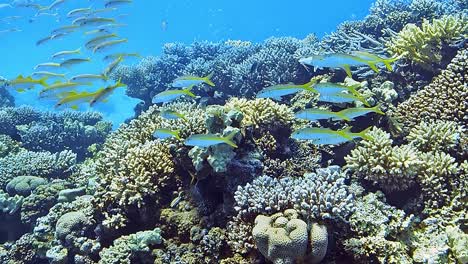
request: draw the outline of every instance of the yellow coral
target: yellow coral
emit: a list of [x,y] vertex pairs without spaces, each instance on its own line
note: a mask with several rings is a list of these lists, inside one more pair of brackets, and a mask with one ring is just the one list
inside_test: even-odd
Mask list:
[[408,24],[393,38],[387,43],[388,50],[395,55],[401,55],[423,66],[430,66],[432,62],[439,63],[442,58],[440,53],[444,42],[449,42],[457,40],[459,38],[466,38],[468,31],[468,20],[466,16],[445,16],[439,19],[435,19],[431,22],[424,20],[420,28],[414,24]]
[[285,105],[281,105],[269,99],[259,99],[249,100],[242,98],[232,98],[226,103],[225,108],[229,110],[232,109],[236,109],[243,113],[244,117],[241,124],[242,127],[250,126],[259,127],[271,125],[275,124],[288,125],[294,120],[294,116],[292,111]]

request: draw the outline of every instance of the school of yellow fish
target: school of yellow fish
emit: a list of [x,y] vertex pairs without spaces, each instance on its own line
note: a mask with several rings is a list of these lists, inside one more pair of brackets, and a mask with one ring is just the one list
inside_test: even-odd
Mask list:
[[[136,53],[108,53],[108,51],[128,41],[126,38],[122,38],[117,34],[112,32],[112,29],[121,27],[126,25],[120,23],[114,18],[104,17],[105,14],[116,11],[118,6],[132,3],[132,0],[106,0],[103,8],[97,9],[89,7],[70,10],[66,16],[67,25],[62,25],[52,30],[49,35],[37,41],[36,46],[43,45],[54,40],[66,37],[75,32],[81,33],[90,38],[83,45],[90,55],[89,57],[83,56],[84,50],[80,48],[73,50],[62,50],[51,55],[51,61],[38,64],[34,68],[34,72],[29,76],[20,75],[7,83],[20,93],[38,86],[42,88],[38,94],[39,99],[55,100],[55,107],[68,107],[77,110],[80,103],[87,103],[92,107],[98,103],[107,101],[108,97],[119,87],[126,87],[119,81],[114,84],[110,84],[93,91],[80,91],[79,88],[90,86],[96,82],[107,83],[110,75],[126,57],[141,57]],[[90,62],[98,56],[102,56],[104,61],[108,62],[108,66],[99,73],[85,73],[76,75],[69,78],[61,71],[71,69],[77,65]],[[54,10],[66,3],[66,0],[55,0],[50,5],[44,6],[31,3],[21,4],[21,7],[29,7],[37,10],[36,17],[48,11]]]
[[[115,89],[127,86],[119,81],[93,91],[78,91],[78,87],[90,86],[95,82],[107,82],[110,75],[126,57],[139,57],[138,53],[118,53],[104,54],[103,59],[109,62],[108,66],[100,73],[86,73],[77,75],[67,79],[65,74],[56,71],[71,68],[79,64],[90,62],[93,57],[83,57],[81,48],[73,50],[64,50],[54,53],[51,57],[52,61],[39,64],[34,68],[35,72],[30,76],[25,77],[21,75],[7,83],[19,92],[32,89],[36,86],[43,86],[38,95],[40,99],[51,99],[56,101],[55,107],[65,106],[77,110],[80,103],[85,103],[92,107],[98,103],[105,102]],[[310,81],[304,84],[279,84],[264,88],[257,94],[257,98],[268,98],[281,101],[283,96],[293,95],[299,92],[310,92],[318,95],[318,101],[341,105],[357,102],[363,107],[346,108],[338,112],[316,108],[304,109],[295,113],[296,118],[310,121],[329,120],[342,120],[348,122],[372,112],[383,115],[379,105],[371,107],[364,96],[358,92],[359,85],[351,86],[335,83]],[[73,32],[82,31],[85,36],[91,36],[83,45],[93,56],[104,53],[110,49],[128,41],[110,30],[123,26],[114,18],[104,17],[100,15],[117,10],[116,6],[132,3],[132,0],[106,0],[102,9],[80,8],[71,10],[66,14],[70,24],[59,27],[51,31],[50,35],[36,41],[37,46],[64,37]],[[366,66],[377,72],[379,71],[378,65],[383,64],[387,70],[392,71],[392,63],[400,58],[385,58],[363,51],[356,51],[349,54],[335,53],[301,58],[299,61],[304,67],[342,69],[352,78],[351,67],[359,67]],[[304,127],[293,132],[291,138],[298,140],[309,140],[316,144],[332,145],[339,144],[358,138],[367,138],[367,129],[358,133],[351,132],[351,126],[341,130],[334,130],[322,127]],[[177,89],[170,89],[156,94],[152,99],[152,104],[169,103],[183,96],[196,97],[192,90],[194,86],[203,85],[216,86],[211,80],[212,74],[202,77],[187,75],[176,78],[170,86]],[[197,134],[186,138],[184,142],[189,146],[208,147],[219,144],[227,144],[234,148],[238,146],[233,142],[234,133],[224,137],[213,134]],[[159,128],[152,134],[156,138],[162,140],[173,137],[180,140],[179,131],[165,128]],[[39,13],[54,9],[63,4],[66,0],[56,0],[48,6],[28,4]],[[174,111],[166,111],[159,113],[163,118],[187,120],[183,115]],[[47,80],[60,79],[52,83],[47,83]]]

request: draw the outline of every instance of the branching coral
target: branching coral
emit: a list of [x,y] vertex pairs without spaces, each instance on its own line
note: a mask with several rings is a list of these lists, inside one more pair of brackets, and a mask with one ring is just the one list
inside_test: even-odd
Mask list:
[[418,157],[418,152],[412,147],[407,145],[401,146],[392,146],[393,141],[390,139],[390,135],[377,128],[373,128],[368,134],[371,140],[362,140],[357,147],[351,151],[351,154],[345,157],[346,163],[346,168],[350,169],[358,176],[375,183],[380,187],[389,192],[400,190],[405,190],[412,186],[415,182],[415,178],[420,167],[421,161]]
[[19,108],[0,108],[0,134],[6,134],[19,141],[21,140],[22,146],[28,150],[58,152],[68,149],[73,151],[77,154],[79,158],[84,158],[88,153],[88,147],[94,144],[102,143],[112,127],[110,122],[104,121],[101,115],[95,112],[41,112],[29,107],[21,107]]
[[400,55],[426,67],[429,68],[432,63],[440,63],[442,59],[442,55],[441,52],[443,45],[447,45],[462,38],[466,38],[468,33],[468,19],[465,14],[461,16],[446,16],[442,18],[433,20],[432,23],[426,20],[422,23],[421,27],[411,24],[406,25],[402,31],[387,44],[389,51],[396,55]]
[[71,173],[71,168],[76,164],[76,155],[70,151],[63,151],[58,153],[25,151],[25,150],[0,159],[0,186],[5,186],[9,180],[17,176],[23,176],[27,175],[48,178],[63,178]]
[[244,116],[241,123],[241,126],[252,126],[256,128],[263,126],[273,126],[276,124],[282,125],[286,125],[290,124],[294,119],[293,113],[287,106],[276,103],[269,99],[259,99],[249,100],[242,98],[232,98],[226,103],[225,108],[228,109],[235,109],[243,113]]
[[407,138],[413,145],[421,151],[449,151],[455,148],[459,141],[460,136],[463,132],[463,128],[459,126],[456,122],[450,121],[437,120],[436,122],[430,123],[424,121],[412,128]]
[[285,209],[292,208],[296,209],[306,220],[325,220],[332,219],[337,220],[341,219],[344,220],[353,210],[353,204],[354,198],[344,181],[346,177],[337,166],[331,166],[325,169],[317,169],[317,173],[310,173],[306,174],[301,178],[283,178],[279,180],[265,176],[260,177],[243,187],[239,186],[235,194],[236,204],[235,208],[243,218],[248,219],[254,216],[262,213],[271,214]]

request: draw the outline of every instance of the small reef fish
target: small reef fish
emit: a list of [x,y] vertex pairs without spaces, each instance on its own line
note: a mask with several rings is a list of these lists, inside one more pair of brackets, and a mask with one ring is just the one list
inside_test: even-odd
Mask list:
[[24,17],[20,16],[8,16],[6,17],[0,18],[0,22],[4,23],[9,24],[13,21],[18,20]]
[[355,51],[351,53],[354,56],[356,56],[362,59],[370,61],[374,61],[378,63],[381,62],[385,65],[388,71],[392,71],[393,70],[392,63],[401,58],[399,57],[387,58],[383,58],[369,52],[361,51]]
[[335,83],[327,82],[323,82],[325,83],[318,83],[312,86],[320,95],[331,95],[340,93],[346,91],[350,92],[352,94],[359,95],[359,94],[356,89],[362,86],[359,84],[348,86]]
[[78,16],[87,15],[91,13],[92,12],[92,8],[90,7],[86,8],[79,8],[72,10],[67,13],[67,17],[70,18]]
[[79,86],[85,85],[89,85],[91,84],[86,84],[73,82],[67,81],[68,82],[63,82],[57,81],[40,91],[39,96],[41,98],[52,95],[56,95],[58,93],[62,93],[68,89],[73,89]]
[[334,145],[339,144],[350,141],[356,138],[369,138],[366,134],[369,128],[361,132],[357,133],[351,133],[350,128],[336,131],[328,128],[314,127],[304,128],[296,130],[292,133],[291,138],[298,140],[311,140],[313,144],[320,145]]
[[185,140],[184,144],[188,146],[195,146],[199,147],[204,148],[219,144],[225,143],[234,148],[237,148],[237,146],[233,140],[234,136],[239,132],[235,131],[232,131],[231,133],[224,137],[216,135],[217,134],[195,134],[190,136]]
[[152,99],[152,103],[156,104],[159,103],[165,103],[170,102],[184,95],[187,95],[191,97],[197,97],[191,91],[194,85],[191,86],[180,90],[169,90],[161,92],[155,95]]
[[123,43],[128,42],[128,39],[125,38],[125,39],[114,40],[101,43],[93,48],[93,53],[106,51],[107,50],[119,44]]
[[302,64],[314,67],[315,68],[340,68],[344,69],[349,77],[352,77],[352,75],[350,67],[368,66],[376,72],[380,72],[379,71],[376,65],[377,61],[372,60],[368,60],[355,56],[347,54],[341,53],[331,53],[333,54],[320,55],[316,55],[301,59],[298,61]]
[[0,33],[1,34],[16,32],[21,32],[22,30],[18,28],[10,28],[12,29],[1,30]]
[[79,93],[75,91],[71,91],[71,92],[63,94],[60,100],[56,103],[55,107],[57,108],[62,106],[66,106],[76,110],[78,109],[78,104],[84,102],[88,103],[96,96],[96,92],[83,92]]
[[60,33],[52,35],[51,35],[39,40],[36,42],[36,46],[38,46],[47,42],[54,39],[58,39],[68,34],[66,33]]
[[45,81],[48,79],[44,77],[44,78],[39,79],[34,79],[31,77],[24,77],[20,74],[19,76],[12,80],[8,81],[9,86],[13,87],[14,88],[19,92],[25,91],[23,90],[26,89],[33,89],[36,85],[40,85],[44,87],[48,87],[47,83]]
[[318,93],[315,89],[311,87],[315,82],[316,81],[312,81],[305,84],[300,85],[290,84],[280,84],[267,87],[258,92],[256,96],[258,98],[271,98],[277,100],[281,100],[281,97],[284,96],[294,94],[300,91],[308,91],[314,93]]
[[53,73],[54,72],[43,71],[40,71],[32,73],[32,76],[39,78],[45,78],[45,77],[49,79],[54,78],[65,78],[65,74]]
[[123,58],[124,57],[120,56],[108,65],[104,70],[102,74],[102,75],[107,76],[109,76],[117,67],[123,60]]
[[374,112],[381,115],[385,115],[385,114],[380,108],[380,104],[373,107],[368,108],[364,107],[362,107],[348,108],[340,111],[339,113],[344,116],[352,120],[354,120],[354,118],[365,115],[369,113]]
[[53,54],[51,58],[53,59],[57,59],[66,57],[70,55],[74,55],[82,53],[81,52],[81,48],[79,48],[75,50],[69,50],[57,52],[58,53]]
[[187,121],[186,117],[182,114],[178,112],[171,110],[164,110],[160,112],[160,116],[166,119],[172,120],[181,119]]
[[344,115],[339,112],[334,112],[329,110],[319,109],[305,109],[295,113],[295,117],[301,119],[309,120],[310,121],[314,121],[323,119],[327,119],[334,118],[337,120],[344,120],[348,121],[352,120],[348,117]]
[[91,60],[91,58],[71,58],[73,59],[68,59],[64,61],[61,63],[60,64],[61,67],[69,68],[75,65],[80,64],[86,62],[90,62]]
[[85,35],[89,35],[102,34],[111,34],[111,32],[107,29],[103,28],[101,29],[96,29],[84,32]]
[[60,63],[50,62],[46,62],[48,63],[42,63],[35,66],[34,69],[35,70],[41,69],[42,70],[53,70],[60,69],[61,67]]
[[110,28],[118,28],[127,26],[127,24],[117,23],[111,23],[109,24],[105,24],[98,27],[98,29],[106,29],[108,30]]
[[98,90],[95,95],[90,102],[90,106],[93,107],[96,103],[101,102],[107,102],[107,98],[113,93],[115,89],[126,86],[125,84],[121,83],[120,79],[116,84],[105,87]]
[[370,105],[362,95],[358,95],[346,93],[338,93],[336,94],[322,95],[322,94],[319,96],[318,101],[324,102],[335,103],[351,103],[355,101],[358,101],[362,103],[366,106],[370,107]]
[[51,10],[58,7],[60,5],[66,2],[64,1],[66,0],[57,0],[55,1],[48,6],[40,8],[39,11],[40,12],[44,11]]
[[116,11],[118,9],[116,8],[100,8],[102,9],[98,9],[92,10],[92,11],[90,15],[95,15],[101,13]]
[[175,79],[172,84],[172,87],[179,87],[177,88],[188,87],[194,85],[198,85],[202,83],[205,83],[212,87],[216,85],[211,81],[212,73],[211,73],[204,77],[200,77],[189,75],[182,76]]
[[[115,19],[111,18],[95,17],[87,17],[85,18],[79,22],[79,25],[82,26],[98,26],[104,24],[110,23],[114,23],[116,22]],[[76,23],[76,19],[74,22]]]
[[65,33],[70,33],[75,31],[80,27],[77,25],[69,25],[54,29],[51,33],[54,35],[54,34]]
[[104,42],[109,39],[118,37],[118,35],[114,33],[111,34],[103,35],[102,35],[95,37],[91,39],[87,42],[86,41],[85,47],[88,49],[92,49],[96,46]]
[[117,6],[124,4],[128,4],[134,2],[131,0],[108,0],[110,1],[106,1],[104,6],[106,7],[104,8],[109,8]]
[[160,129],[156,129],[153,135],[154,138],[165,139],[173,137],[180,140],[181,139],[179,134],[180,132],[180,130],[173,130],[162,128]]
[[102,59],[105,61],[115,60],[116,59],[120,57],[126,58],[127,57],[134,57],[141,58],[141,55],[137,53],[118,53],[114,54],[107,55]]
[[77,75],[69,79],[74,82],[92,82],[96,80],[107,81],[108,79],[108,77],[101,74],[100,75],[94,74],[79,74],[81,75]]

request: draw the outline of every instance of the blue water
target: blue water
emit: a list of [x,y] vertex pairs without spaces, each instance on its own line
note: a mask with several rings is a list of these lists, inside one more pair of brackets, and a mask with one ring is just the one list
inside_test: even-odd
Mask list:
[[[346,1],[342,0],[316,1],[304,0],[299,1],[261,0],[244,0],[230,1],[208,0],[193,1],[189,0],[171,1],[136,0],[131,5],[119,7],[116,12],[105,14],[109,17],[118,17],[119,22],[128,25],[116,31],[130,41],[121,47],[121,52],[137,52],[144,56],[159,55],[165,42],[181,42],[189,44],[195,41],[221,41],[230,39],[260,42],[271,36],[289,36],[303,38],[312,32],[321,36],[336,29],[337,24],[347,20],[364,18],[373,0]],[[57,16],[43,16],[35,17],[35,12],[30,8],[0,8],[0,17],[13,16],[22,16],[22,18],[9,24],[0,24],[0,31],[12,28],[18,28],[22,31],[0,34],[0,54],[1,58],[0,75],[10,80],[21,74],[25,76],[31,74],[35,65],[50,61],[50,56],[56,52],[64,50],[73,50],[83,46],[87,39],[81,30],[61,39],[53,40],[40,46],[35,45],[36,41],[49,35],[51,30],[68,24],[72,21],[66,18],[66,13],[75,8],[85,7],[102,8],[103,1],[68,0],[56,10]],[[93,108],[102,113],[117,126],[127,118],[133,115],[133,107],[139,101],[125,96],[124,90],[120,90],[111,96],[110,101]],[[54,101],[37,100],[37,90],[24,93],[12,92],[16,100],[16,105],[30,105],[43,110],[54,110]],[[68,77],[82,73],[100,73],[106,65],[100,57],[87,52],[82,57],[91,57],[92,62],[77,66],[70,70],[63,71]],[[34,1],[46,6],[54,1]],[[105,85],[96,83],[91,90]],[[130,64],[138,62],[129,60],[124,63]],[[88,110],[81,107],[80,111]]]

